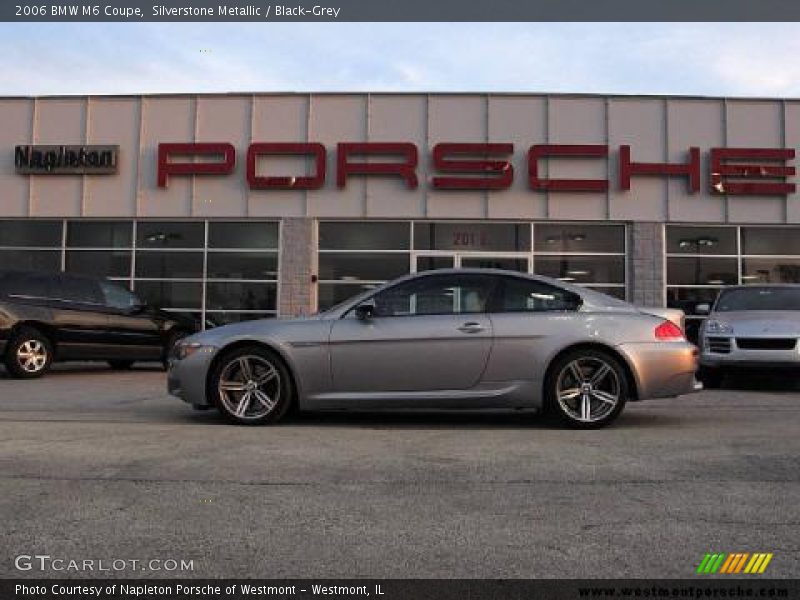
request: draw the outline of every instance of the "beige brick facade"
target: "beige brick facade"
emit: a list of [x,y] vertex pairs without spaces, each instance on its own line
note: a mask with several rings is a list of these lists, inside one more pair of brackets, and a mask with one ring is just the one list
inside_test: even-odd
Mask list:
[[664,224],[655,222],[633,222],[628,225],[628,252],[629,260],[628,265],[629,271],[628,278],[629,300],[635,304],[643,306],[659,307],[664,306],[665,299],[664,295],[665,283],[664,260],[665,245],[664,234]]
[[317,273],[317,224],[314,219],[302,218],[284,218],[281,224],[281,248],[278,307],[279,315],[285,317],[306,315],[315,311],[317,306],[316,293],[316,286],[312,281],[312,276]]

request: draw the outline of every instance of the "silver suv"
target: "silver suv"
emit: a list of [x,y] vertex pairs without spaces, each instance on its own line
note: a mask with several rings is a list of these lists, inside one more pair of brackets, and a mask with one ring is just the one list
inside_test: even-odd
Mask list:
[[800,350],[798,346],[800,335],[800,285],[783,284],[737,286],[727,288],[721,292],[712,307],[702,304],[697,306],[697,313],[709,315],[701,327],[699,339],[701,350],[699,377],[706,387],[719,387],[727,370],[751,367],[800,367]]

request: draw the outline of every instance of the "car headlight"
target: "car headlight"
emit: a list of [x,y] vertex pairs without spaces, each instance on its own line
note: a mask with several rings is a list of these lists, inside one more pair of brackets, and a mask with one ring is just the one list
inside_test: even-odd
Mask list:
[[709,334],[733,334],[733,328],[730,324],[714,319],[710,319],[706,321],[705,328],[705,332]]
[[214,346],[193,342],[191,343],[182,343],[177,346],[175,352],[175,358],[178,360],[183,360],[194,354],[201,353],[210,353],[216,350]]

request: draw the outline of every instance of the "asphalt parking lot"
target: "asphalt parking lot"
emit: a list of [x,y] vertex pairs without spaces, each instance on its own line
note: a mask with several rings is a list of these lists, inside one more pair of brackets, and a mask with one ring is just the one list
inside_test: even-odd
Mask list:
[[791,375],[746,374],[721,389],[678,398],[629,405],[616,427],[583,433],[557,429],[532,415],[301,415],[278,427],[239,427],[225,424],[215,412],[196,412],[165,393],[165,373],[153,367],[118,373],[101,366],[60,368],[40,381],[15,381],[0,374],[0,577],[58,576],[64,573],[15,570],[14,556],[40,554],[67,559],[193,560],[193,572],[122,571],[119,576],[377,577],[690,577],[706,552],[773,552],[770,575],[796,578],[800,573],[800,385]]

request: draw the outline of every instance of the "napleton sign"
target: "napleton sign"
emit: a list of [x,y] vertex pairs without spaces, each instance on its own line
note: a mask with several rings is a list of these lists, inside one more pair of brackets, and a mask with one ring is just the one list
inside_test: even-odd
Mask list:
[[[731,195],[787,195],[796,192],[796,185],[787,180],[797,172],[789,163],[796,157],[793,148],[711,148],[708,153],[708,183],[711,193]],[[516,172],[510,160],[516,149],[512,143],[444,143],[436,143],[431,149],[430,158],[433,173],[427,185],[437,190],[501,190],[511,187]],[[250,188],[260,190],[314,190],[324,186],[326,178],[327,149],[321,143],[259,142],[248,145],[246,156],[246,179]],[[419,187],[417,171],[419,156],[417,145],[409,142],[341,142],[336,145],[336,186],[343,189],[351,176],[386,176],[399,178],[410,190]],[[204,142],[200,143],[159,143],[158,148],[157,184],[164,189],[171,177],[193,175],[227,176],[234,172],[236,161],[236,148],[228,142]],[[610,179],[561,179],[544,177],[539,173],[543,162],[567,159],[609,160],[609,146],[601,144],[537,144],[527,148],[527,176],[529,189],[540,192],[604,192],[610,189]],[[701,150],[696,147],[689,147],[686,162],[666,163],[633,161],[630,145],[620,145],[618,151],[617,183],[620,190],[631,190],[632,178],[642,176],[685,177],[689,192],[696,193],[701,190]],[[310,172],[295,176],[258,173],[258,164],[275,156],[292,156],[310,162]]]
[[31,175],[36,174],[56,175],[61,174],[111,174],[116,172],[119,146],[115,145],[17,145],[15,149],[15,168],[18,173]]

